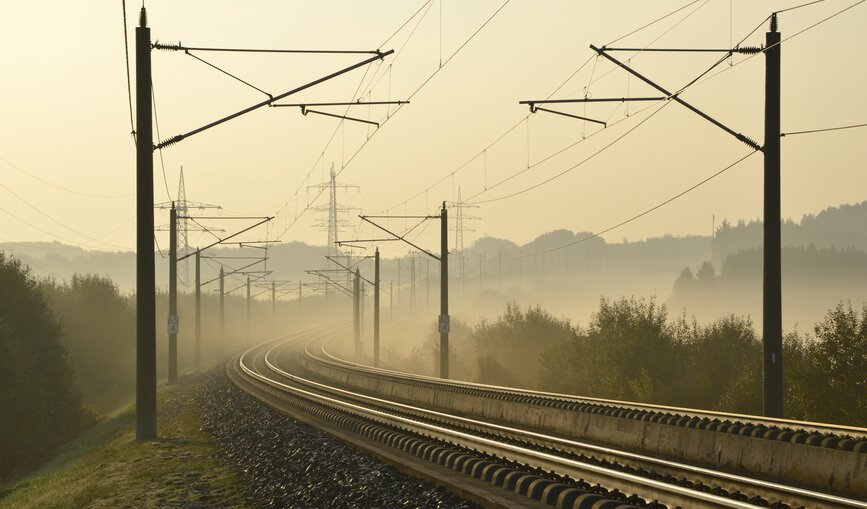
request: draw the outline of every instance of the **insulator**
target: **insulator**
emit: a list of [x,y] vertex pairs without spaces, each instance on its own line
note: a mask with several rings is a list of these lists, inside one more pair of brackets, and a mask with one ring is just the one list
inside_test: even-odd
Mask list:
[[169,51],[181,51],[181,45],[179,41],[177,44],[164,44],[157,41],[153,45],[154,49]]
[[762,52],[762,48],[757,46],[745,46],[736,48],[736,53],[748,54],[754,54]]
[[750,138],[742,134],[738,133],[737,138],[744,143],[753,148],[757,150],[762,150],[761,146],[757,142]]

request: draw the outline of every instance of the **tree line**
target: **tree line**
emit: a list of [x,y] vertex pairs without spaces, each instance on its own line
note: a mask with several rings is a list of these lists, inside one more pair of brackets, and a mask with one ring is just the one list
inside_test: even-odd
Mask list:
[[[578,327],[535,306],[524,310],[510,303],[496,320],[483,320],[473,327],[459,326],[453,328],[451,366],[455,378],[491,384],[521,387],[591,397],[759,415],[762,410],[762,344],[749,317],[729,315],[705,325],[684,315],[672,317],[655,299],[622,298],[615,300],[603,299],[587,325]],[[784,335],[785,402],[786,418],[867,426],[867,305],[858,310],[849,303],[840,303],[813,327],[812,333],[792,331]],[[435,364],[438,337],[432,335],[417,354],[426,356]]]
[[[109,277],[93,274],[76,274],[68,281],[36,278],[21,261],[0,251],[0,414],[0,481],[39,463],[64,443],[98,420],[99,416],[133,401],[135,390],[136,317],[135,296],[123,293]],[[247,345],[246,298],[239,292],[225,296],[226,324],[224,344],[220,346],[219,297],[212,292],[204,292],[202,298],[202,348],[203,366],[213,365],[227,355]],[[279,301],[273,308],[270,299],[256,299],[251,308],[250,342],[257,342],[298,325],[302,313],[296,301]],[[179,365],[182,372],[194,366],[194,296],[187,292],[179,294],[179,313],[181,317],[181,332],[179,338]],[[165,323],[168,307],[167,294],[157,293],[157,364],[159,377],[166,377],[167,335]],[[312,296],[305,300],[304,317],[314,321],[324,310],[324,299]]]

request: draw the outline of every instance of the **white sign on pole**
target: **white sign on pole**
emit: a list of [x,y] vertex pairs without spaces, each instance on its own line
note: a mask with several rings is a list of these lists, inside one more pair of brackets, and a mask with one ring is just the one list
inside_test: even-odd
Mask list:
[[439,315],[439,333],[450,333],[450,315]]
[[169,315],[167,322],[167,330],[169,335],[177,335],[179,332],[179,315]]

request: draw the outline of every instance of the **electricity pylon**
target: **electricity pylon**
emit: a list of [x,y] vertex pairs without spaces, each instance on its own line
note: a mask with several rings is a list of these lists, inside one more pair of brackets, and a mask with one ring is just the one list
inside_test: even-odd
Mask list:
[[342,189],[346,190],[353,189],[360,190],[359,186],[336,182],[336,174],[333,162],[332,163],[329,180],[319,184],[308,186],[308,189],[315,189],[320,191],[329,190],[329,202],[327,206],[312,207],[312,210],[323,212],[327,212],[327,220],[318,222],[314,226],[320,228],[326,229],[328,237],[327,242],[327,256],[333,256],[338,255],[338,247],[336,243],[338,239],[340,227],[346,227],[349,223],[341,216],[357,208],[338,204],[337,197],[337,190]]

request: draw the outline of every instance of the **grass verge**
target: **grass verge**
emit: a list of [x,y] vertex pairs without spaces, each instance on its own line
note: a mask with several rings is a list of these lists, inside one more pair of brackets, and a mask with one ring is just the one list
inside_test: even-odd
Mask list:
[[158,441],[136,442],[134,408],[129,408],[99,423],[62,449],[56,457],[37,470],[0,488],[0,509],[13,508],[109,507],[113,508],[188,507],[246,507],[240,483],[229,466],[221,461],[215,445],[202,430],[196,402],[196,392],[201,376],[182,377],[177,386],[161,386],[158,395]]

